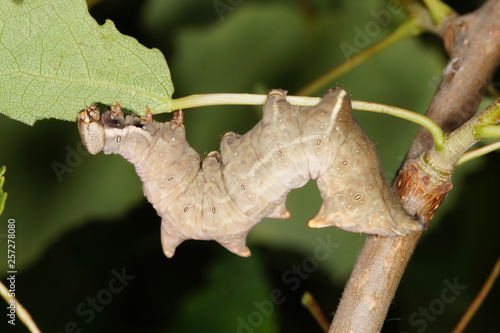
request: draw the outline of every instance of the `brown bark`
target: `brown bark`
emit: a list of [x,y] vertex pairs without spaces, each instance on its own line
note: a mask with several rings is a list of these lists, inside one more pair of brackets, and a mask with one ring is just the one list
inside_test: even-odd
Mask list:
[[[443,35],[445,48],[450,55],[450,60],[443,74],[443,78],[433,99],[425,115],[436,122],[446,133],[450,133],[468,120],[474,115],[494,72],[499,65],[500,59],[500,5],[499,1],[489,0],[483,6],[473,13],[455,18],[443,24],[444,28]],[[432,147],[433,143],[432,137],[425,128],[420,128],[409,150],[406,162],[411,161]]]
[[[450,55],[450,59],[439,87],[426,113],[433,120],[448,134],[460,126],[474,115],[490,80],[500,61],[500,1],[490,0],[472,14],[451,18],[442,25],[445,47]],[[418,232],[404,237],[390,237],[368,236],[349,279],[334,318],[330,327],[330,332],[348,332],[359,333],[380,332],[390,304],[410,257],[414,250],[422,233]],[[417,133],[393,185],[394,190],[408,212],[428,222],[451,187],[451,172],[443,172],[426,167],[421,155],[433,147],[432,136],[422,127]]]

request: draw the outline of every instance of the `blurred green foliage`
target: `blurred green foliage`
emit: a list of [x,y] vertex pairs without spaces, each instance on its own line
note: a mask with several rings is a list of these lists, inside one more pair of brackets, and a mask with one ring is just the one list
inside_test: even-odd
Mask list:
[[[90,156],[82,149],[75,123],[45,120],[30,127],[0,115],[0,165],[7,165],[4,190],[10,194],[2,218],[0,241],[4,247],[7,218],[16,219],[18,285],[17,296],[44,332],[102,332],[106,331],[141,332],[295,332],[299,331],[320,332],[320,328],[299,303],[305,289],[315,296],[330,320],[335,310],[344,285],[365,237],[333,228],[309,230],[304,223],[318,211],[321,202],[315,183],[291,192],[287,205],[293,216],[288,220],[264,220],[250,233],[249,246],[253,254],[251,258],[239,258],[213,242],[189,241],[180,246],[173,259],[164,258],[160,245],[159,218],[142,194],[140,182],[131,165],[118,156]],[[170,68],[175,89],[174,97],[213,92],[264,92],[272,88],[288,89],[291,94],[344,59],[339,45],[343,42],[355,45],[357,28],[364,30],[368,22],[376,22],[372,13],[387,9],[387,4],[380,0],[346,1],[241,1],[161,0],[135,1],[102,0],[90,10],[101,25],[109,17],[121,32],[132,36],[148,47],[157,47],[164,53]],[[454,187],[414,253],[384,326],[384,332],[438,332],[451,330],[479,289],[498,256],[498,219],[494,210],[500,181],[497,171],[500,160],[498,153],[460,167],[454,176]],[[398,106],[423,113],[432,97],[447,60],[439,39],[428,35],[402,42],[378,55],[333,83],[347,89],[352,98]],[[244,133],[260,120],[261,108],[224,106],[194,109],[184,112],[188,140],[203,155],[218,148],[220,137],[227,130]],[[393,177],[417,129],[416,125],[387,116],[355,112],[356,119],[376,143],[387,177]],[[468,288],[423,327],[413,314],[440,297],[445,281],[455,280]],[[497,285],[471,324],[470,331],[487,331],[495,327]],[[113,272],[124,270],[134,278],[117,293],[110,289]],[[391,21],[369,40],[374,42],[388,33],[404,20],[405,14],[391,15]],[[327,239],[337,245],[323,262],[314,257],[314,250]],[[237,5],[220,15],[214,7],[218,2]],[[8,331],[25,332],[19,324]],[[167,120],[169,115],[160,115],[157,120]],[[276,299],[271,310],[267,301]],[[94,309],[91,304],[93,297],[98,303]],[[0,265],[5,273],[6,259]]]

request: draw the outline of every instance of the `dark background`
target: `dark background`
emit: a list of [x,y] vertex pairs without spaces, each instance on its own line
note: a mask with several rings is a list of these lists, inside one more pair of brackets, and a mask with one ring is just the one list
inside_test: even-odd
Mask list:
[[[180,246],[172,260],[163,256],[159,237],[159,218],[144,198],[132,166],[118,156],[90,156],[81,150],[76,124],[52,120],[39,121],[31,128],[0,115],[0,135],[4,143],[0,149],[0,165],[8,166],[4,188],[8,195],[0,233],[7,235],[6,219],[16,219],[17,266],[16,296],[31,314],[43,332],[199,332],[322,332],[300,301],[303,292],[310,291],[315,297],[330,321],[365,237],[335,229],[309,230],[304,223],[319,210],[320,198],[314,183],[291,193],[287,205],[293,215],[288,221],[263,220],[249,236],[250,258],[240,258],[213,242],[188,241]],[[170,68],[175,89],[174,98],[196,93],[225,92],[265,93],[272,88],[286,88],[291,94],[344,59],[340,46],[344,42],[355,47],[356,27],[364,29],[387,4],[380,0],[340,1],[219,1],[233,8],[219,17],[212,1],[138,1],[104,0],[92,5],[90,13],[101,24],[107,19],[113,20],[119,31],[163,52]],[[458,168],[454,177],[454,188],[425,233],[410,262],[387,317],[383,332],[448,332],[454,327],[488,276],[499,254],[497,214],[500,154],[493,153]],[[399,106],[423,113],[434,93],[447,60],[440,38],[427,34],[400,42],[332,83],[346,88],[352,98]],[[203,155],[218,148],[220,137],[227,130],[243,133],[261,119],[260,107],[230,107],[193,108],[184,113],[189,142]],[[403,158],[417,127],[405,121],[386,116],[355,112],[355,116],[377,145],[386,174],[391,179]],[[487,332],[497,327],[499,289],[497,284],[465,332]],[[321,239],[329,237],[339,246],[328,258],[307,273],[294,273],[294,269],[309,261]],[[131,278],[119,293],[108,292],[114,273],[123,271]],[[478,7],[483,1],[449,1],[458,12],[466,13]],[[452,302],[443,300],[446,281],[464,286]],[[402,13],[391,17],[391,21],[371,42],[381,39],[406,18]],[[90,315],[88,299],[99,297],[107,303]],[[72,170],[57,177],[53,167],[54,161],[67,165]],[[13,332],[26,332],[19,320],[13,330],[3,314],[1,324]],[[268,306],[273,289],[282,292],[280,304]],[[418,313],[429,306],[435,310],[426,320]],[[169,116],[161,115],[156,120],[167,120]],[[4,236],[0,246],[6,248]]]

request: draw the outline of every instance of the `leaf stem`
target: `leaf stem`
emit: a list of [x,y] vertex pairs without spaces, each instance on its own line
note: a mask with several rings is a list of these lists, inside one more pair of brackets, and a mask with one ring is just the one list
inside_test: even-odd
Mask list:
[[[171,100],[170,110],[160,110],[156,112],[156,114],[161,113],[170,112],[171,110],[184,109],[203,106],[226,105],[263,105],[267,99],[268,96],[263,94],[230,93],[216,93],[212,94],[195,94]],[[322,100],[318,97],[292,96],[287,96],[287,100],[291,105],[306,106],[313,106],[317,104]]]
[[267,97],[266,95],[245,94],[217,93],[213,94],[196,94],[174,99],[171,101],[169,110],[160,110],[154,113],[157,113],[171,112],[172,110],[193,108],[194,107],[221,105],[263,105]]
[[34,321],[29,313],[14,296],[8,296],[9,292],[6,286],[0,280],[0,294],[9,305],[11,300],[15,300],[16,308],[16,313],[19,317],[21,321],[25,324],[29,331],[33,333],[39,333],[41,332]]
[[384,38],[368,47],[330,70],[307,85],[297,92],[298,95],[310,95],[318,91],[329,84],[334,80],[349,71],[361,64],[368,59],[396,43],[406,38],[420,34],[423,30],[417,23],[414,18],[409,18],[392,32]]
[[7,197],[7,193],[3,192],[3,187],[2,189],[5,179],[5,177],[3,176],[6,170],[6,168],[7,167],[4,166],[0,167],[0,213],[1,215],[4,209],[5,203]]
[[328,332],[330,325],[329,321],[326,318],[319,305],[316,300],[311,293],[307,292],[305,292],[302,297],[301,300],[302,305],[308,309],[311,314],[322,328],[324,332]]
[[500,128],[499,126],[491,125],[480,125],[475,129],[475,133],[476,137],[478,137],[482,139],[496,139],[500,138]]
[[423,1],[431,14],[434,21],[436,25],[439,25],[443,19],[447,17],[449,15],[455,14],[454,10],[440,0],[423,0]]
[[425,128],[430,132],[434,139],[434,143],[437,151],[443,150],[445,140],[443,131],[441,129],[437,124],[430,119],[425,116],[415,112],[400,108],[376,103],[368,102],[356,101],[352,101],[352,105],[353,109],[388,114],[392,116],[404,119],[415,123],[420,125]]
[[476,143],[489,135],[494,138],[498,138],[498,130],[491,129],[498,126],[491,126],[500,123],[500,99],[497,99],[491,104],[452,133],[446,137],[445,148],[441,151],[429,151],[426,158],[434,166],[442,170],[453,170],[459,162],[462,164],[487,152],[487,149],[493,149],[495,145],[488,148],[484,147],[480,150],[465,153],[467,150]]
[[498,149],[500,149],[500,141],[494,143],[469,151],[466,152],[459,157],[455,165],[455,167],[457,167],[471,160],[486,154],[494,151]]
[[[172,100],[171,109],[184,109],[203,106],[226,105],[261,105],[265,103],[268,95],[252,94],[201,94],[191,95]],[[439,152],[444,146],[444,136],[443,132],[438,125],[428,118],[420,114],[401,108],[376,103],[359,101],[352,101],[352,108],[357,110],[373,112],[386,114],[410,121],[425,127],[433,136],[436,148]],[[287,100],[290,104],[298,106],[316,106],[322,99],[318,97],[294,96],[287,96]],[[162,110],[156,113],[168,112],[166,110]]]

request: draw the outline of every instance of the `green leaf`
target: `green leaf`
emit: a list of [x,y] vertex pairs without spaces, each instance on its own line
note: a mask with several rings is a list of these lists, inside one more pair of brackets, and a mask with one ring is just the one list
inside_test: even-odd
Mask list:
[[74,121],[77,111],[97,102],[110,105],[116,100],[124,107],[144,114],[147,105],[153,112],[168,109],[170,102],[173,88],[167,64],[160,50],[147,48],[138,43],[136,39],[120,34],[112,22],[108,20],[101,26],[89,15],[85,0],[25,0],[20,5],[8,0],[0,0],[0,111],[8,116],[31,125],[38,119],[51,118]]

